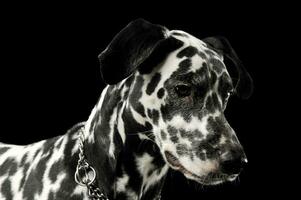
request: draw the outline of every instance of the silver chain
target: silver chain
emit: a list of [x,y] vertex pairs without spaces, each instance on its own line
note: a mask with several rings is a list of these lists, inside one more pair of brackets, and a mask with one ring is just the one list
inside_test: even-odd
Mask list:
[[86,186],[88,191],[87,192],[89,199],[94,200],[109,200],[96,184],[96,172],[92,166],[90,165],[85,157],[84,152],[84,145],[85,137],[83,131],[83,127],[79,132],[79,139],[78,137],[79,143],[79,158],[75,174],[74,176],[76,183],[82,186]]

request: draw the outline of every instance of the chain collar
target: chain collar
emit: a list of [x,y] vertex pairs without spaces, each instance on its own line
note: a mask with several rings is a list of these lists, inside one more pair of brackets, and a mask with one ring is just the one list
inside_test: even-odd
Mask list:
[[79,132],[79,138],[78,136],[79,144],[79,158],[76,170],[74,177],[77,184],[87,187],[87,192],[89,199],[94,200],[109,200],[104,193],[96,184],[96,172],[94,168],[89,164],[84,154],[84,145],[85,137],[83,131],[84,133],[84,128],[81,128]]

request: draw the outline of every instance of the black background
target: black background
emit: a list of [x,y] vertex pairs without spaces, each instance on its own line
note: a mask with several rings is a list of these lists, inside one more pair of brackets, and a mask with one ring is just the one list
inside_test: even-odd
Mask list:
[[[221,35],[227,37],[253,78],[255,86],[254,95],[248,100],[241,100],[235,97],[230,100],[226,113],[229,122],[235,130],[245,149],[249,162],[248,167],[243,171],[239,181],[228,183],[214,187],[203,187],[191,181],[187,181],[182,175],[176,172],[171,172],[168,177],[163,194],[163,199],[216,199],[221,198],[244,199],[248,197],[258,197],[282,194],[293,195],[285,189],[295,186],[285,177],[293,177],[295,173],[284,149],[289,148],[291,152],[295,147],[288,147],[285,137],[288,126],[283,126],[283,120],[280,113],[279,91],[285,91],[286,87],[283,83],[285,78],[282,58],[284,54],[280,46],[286,43],[285,34],[289,33],[292,21],[286,18],[295,13],[283,5],[255,5],[249,4],[228,6],[215,3],[211,5],[206,5],[202,2],[196,3],[183,2],[177,7],[173,7],[175,3],[150,5],[146,3],[140,2],[140,8],[115,3],[114,7],[106,5],[56,4],[9,5],[2,7],[1,17],[0,56],[0,86],[1,90],[0,106],[1,124],[0,141],[8,143],[26,144],[62,134],[69,128],[76,123],[87,119],[104,86],[100,78],[97,56],[120,30],[132,20],[141,17],[153,23],[161,24],[171,29],[178,29],[183,30],[199,38],[208,36]],[[284,165],[289,165],[290,171],[285,170]]]

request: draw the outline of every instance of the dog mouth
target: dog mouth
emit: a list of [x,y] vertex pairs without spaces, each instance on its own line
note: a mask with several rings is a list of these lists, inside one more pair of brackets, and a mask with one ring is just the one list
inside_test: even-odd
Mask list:
[[228,181],[232,181],[236,179],[238,175],[239,174],[232,175],[228,175],[221,173],[216,172],[212,172],[205,176],[200,176],[186,169],[174,155],[168,151],[166,151],[164,152],[166,159],[172,168],[181,172],[188,178],[196,181],[204,185],[215,185]]

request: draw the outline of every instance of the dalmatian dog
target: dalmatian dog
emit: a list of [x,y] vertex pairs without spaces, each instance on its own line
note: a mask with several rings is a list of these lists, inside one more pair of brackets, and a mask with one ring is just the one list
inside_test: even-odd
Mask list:
[[[70,199],[74,200],[93,199],[87,194],[89,189],[76,183],[74,178],[79,158],[80,132],[84,141],[82,148],[86,159],[96,172],[95,185],[101,189],[108,199],[129,200],[142,200],[159,199],[164,180],[169,169],[178,170],[186,177],[204,185],[212,185],[234,180],[247,162],[246,155],[234,131],[226,120],[224,114],[229,98],[232,94],[244,99],[248,98],[252,92],[252,80],[228,41],[222,37],[210,37],[201,40],[183,31],[177,30],[169,30],[162,26],[150,23],[142,19],[137,19],[129,24],[117,34],[108,46],[99,56],[101,74],[106,86],[87,121],[74,126],[65,135],[23,146],[0,143],[0,199],[13,200],[54,200]],[[231,77],[228,71],[230,67],[234,67],[237,77]],[[224,59],[231,61],[229,67],[225,65]]]

